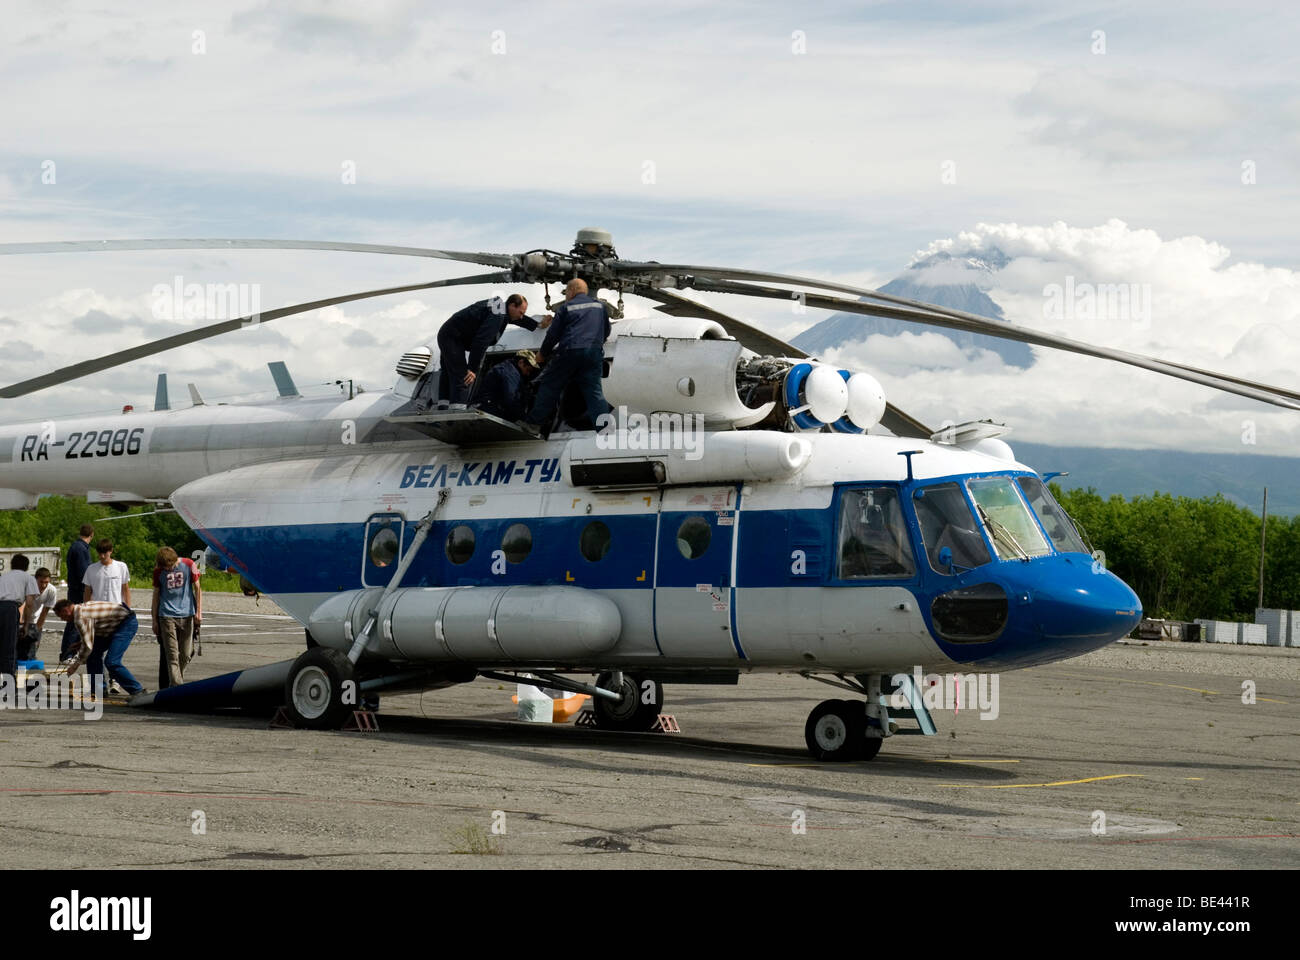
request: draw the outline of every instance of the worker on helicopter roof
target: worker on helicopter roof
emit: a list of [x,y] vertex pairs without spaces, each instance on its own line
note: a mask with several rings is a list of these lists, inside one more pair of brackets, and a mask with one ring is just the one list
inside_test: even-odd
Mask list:
[[545,369],[538,381],[536,398],[525,422],[547,434],[556,409],[566,388],[571,383],[577,384],[583,396],[587,413],[593,428],[599,416],[609,411],[601,387],[604,359],[604,343],[612,330],[606,304],[588,294],[587,284],[580,277],[569,281],[565,287],[566,302],[555,311],[554,321],[543,342],[540,356]]
[[498,362],[483,376],[480,390],[475,394],[474,406],[486,412],[510,421],[521,421],[528,411],[531,399],[530,382],[539,370],[538,358],[532,350],[521,350],[514,358]]
[[504,300],[496,297],[474,303],[453,314],[439,329],[437,339],[440,352],[439,400],[464,407],[472,391],[480,364],[487,349],[498,342],[508,324],[515,324],[529,330],[548,329],[552,319],[549,314],[539,321],[526,315],[527,301],[522,295],[514,294]]

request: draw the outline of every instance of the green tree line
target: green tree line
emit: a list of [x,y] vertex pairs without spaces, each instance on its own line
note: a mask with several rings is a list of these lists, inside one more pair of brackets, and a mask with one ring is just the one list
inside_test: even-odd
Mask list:
[[[95,543],[105,536],[114,541],[114,558],[128,564],[133,587],[150,586],[158,548],[171,545],[181,557],[190,557],[205,546],[175,513],[152,513],[142,508],[134,508],[122,513],[102,504],[88,504],[84,497],[45,496],[40,499],[36,508],[29,511],[0,511],[0,547],[60,546],[61,570],[68,546],[84,522],[96,527],[91,544],[92,561],[96,556]],[[238,590],[238,577],[209,569],[202,582],[205,590]]]
[[[1258,598],[1260,516],[1249,508],[1233,504],[1219,495],[1197,499],[1161,493],[1127,499],[1117,494],[1104,499],[1093,488],[1062,492],[1053,484],[1053,492],[1090,539],[1093,547],[1105,552],[1107,567],[1132,587],[1141,598],[1146,616],[1182,620],[1203,618],[1252,622]],[[1264,606],[1300,610],[1300,517],[1268,517]]]

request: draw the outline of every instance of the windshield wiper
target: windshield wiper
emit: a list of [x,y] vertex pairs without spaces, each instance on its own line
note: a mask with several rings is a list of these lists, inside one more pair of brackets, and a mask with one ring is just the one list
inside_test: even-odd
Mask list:
[[1002,537],[1007,544],[1018,554],[1018,558],[1025,561],[1031,560],[1030,556],[1020,545],[1008,528],[990,516],[977,501],[976,506],[979,516],[993,534],[995,539]]

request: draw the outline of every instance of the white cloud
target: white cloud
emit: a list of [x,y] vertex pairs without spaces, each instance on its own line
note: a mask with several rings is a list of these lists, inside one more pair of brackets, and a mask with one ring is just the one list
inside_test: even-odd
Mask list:
[[[1128,350],[1290,389],[1300,388],[1300,271],[1232,261],[1229,249],[1200,237],[1165,238],[1114,220],[1096,227],[985,224],[930,245],[925,252],[943,251],[961,256],[999,249],[1014,260],[994,276],[990,294],[1012,323],[1097,345]],[[1123,365],[1043,348],[1034,348],[1036,363],[1026,371],[1002,367],[991,355],[973,361],[938,334],[906,335],[895,338],[874,337],[836,352],[835,360],[883,374],[891,399],[909,411],[933,420],[993,418],[1006,420],[1028,441],[1076,445],[1129,446],[1242,452],[1242,419],[1256,421],[1257,444],[1247,452],[1292,455],[1300,445],[1300,413],[1271,407]],[[1148,285],[1152,291],[1150,317],[1101,315],[1052,320],[1044,316],[1045,288],[1068,279],[1078,288],[1118,283]],[[939,376],[917,370],[935,365],[949,367]]]
[[1130,76],[1110,77],[1079,67],[1040,75],[1032,88],[1015,102],[1018,111],[1040,123],[1033,135],[1044,143],[1068,147],[1103,160],[1136,159],[1168,159],[1169,154],[1202,147],[1207,138],[1215,138],[1236,117],[1240,108],[1228,95],[1202,86],[1171,79]]
[[[613,227],[623,255],[824,275],[874,287],[896,274],[906,251],[978,220],[994,220],[932,247],[962,252],[996,246],[1015,257],[990,292],[1012,320],[1074,337],[1294,385],[1296,296],[1299,105],[1293,67],[1297,12],[1281,7],[1262,18],[1195,1],[1180,15],[1116,6],[1047,13],[1009,4],[917,14],[896,5],[698,5],[677,0],[592,16],[590,4],[447,3],[240,0],[224,13],[204,4],[148,0],[125,8],[19,0],[6,15],[13,42],[0,52],[0,80],[23,94],[7,105],[0,191],[5,241],[117,236],[292,236],[513,251],[545,246],[567,249],[574,228],[591,222]],[[853,356],[880,374],[905,407],[934,418],[1002,415],[1039,440],[1115,443],[1132,436],[1166,447],[1224,449],[1246,415],[1260,419],[1258,451],[1295,452],[1294,417],[1098,361],[1040,354],[1031,371],[1004,370],[990,355],[962,355],[931,334],[869,344]],[[265,307],[457,273],[456,269],[397,257],[227,252],[2,258],[0,328],[44,353],[5,356],[6,383],[157,335],[147,291],[178,274],[203,282],[260,283]],[[0,420],[141,402],[161,369],[214,395],[270,390],[264,360],[286,359],[303,386],[348,376],[382,388],[403,349],[432,340],[440,320],[481,293],[471,289],[363,302],[279,322],[0,406]],[[1044,287],[1067,281],[1149,285],[1151,323],[1044,317]],[[700,299],[788,340],[822,317],[778,303],[704,294]],[[1088,51],[1093,28],[1109,35],[1104,58]],[[808,54],[791,53],[791,30],[806,31]],[[1244,160],[1258,163],[1258,184],[1240,182]],[[357,162],[357,184],[341,183],[342,161]],[[191,53],[193,30],[206,31],[206,54]],[[41,182],[44,160],[57,161],[57,183]],[[940,163],[952,160],[957,182],[942,184]],[[505,56],[491,53],[494,30],[504,30]],[[909,356],[943,372],[908,372]],[[655,162],[655,183],[642,182],[645,160]],[[111,317],[100,332],[76,324]]]

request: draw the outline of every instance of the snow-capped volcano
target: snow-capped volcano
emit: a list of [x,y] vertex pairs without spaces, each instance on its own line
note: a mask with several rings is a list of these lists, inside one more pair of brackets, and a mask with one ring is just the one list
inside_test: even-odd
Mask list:
[[[993,275],[1012,260],[995,246],[965,254],[956,254],[942,250],[922,256],[912,262],[903,274],[879,288],[881,292],[960,310],[1001,322],[1006,322],[1002,309],[985,291],[993,287]],[[949,339],[965,353],[986,350],[996,353],[1007,366],[1026,368],[1033,364],[1033,355],[1028,345],[964,331],[947,330],[906,321],[841,313],[836,313],[798,335],[791,343],[814,355],[879,334],[891,337],[904,333],[936,332]]]

